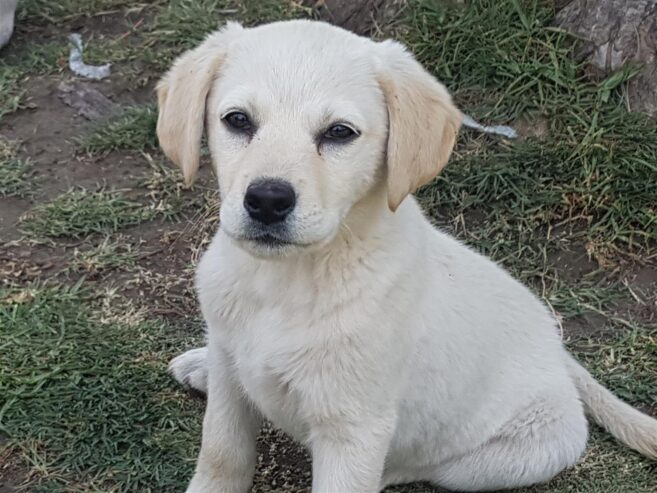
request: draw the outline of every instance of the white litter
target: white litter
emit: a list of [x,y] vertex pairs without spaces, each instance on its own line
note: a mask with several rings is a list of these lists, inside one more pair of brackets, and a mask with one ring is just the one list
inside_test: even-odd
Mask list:
[[72,33],[68,38],[72,45],[69,57],[69,67],[75,74],[88,79],[100,80],[109,76],[111,64],[107,64],[99,66],[88,65],[84,63],[82,58],[83,46],[81,36],[77,33]]
[[464,115],[463,119],[462,124],[467,127],[478,130],[485,133],[500,135],[506,137],[510,139],[515,139],[519,136],[513,127],[501,125],[487,126],[481,124],[468,115]]

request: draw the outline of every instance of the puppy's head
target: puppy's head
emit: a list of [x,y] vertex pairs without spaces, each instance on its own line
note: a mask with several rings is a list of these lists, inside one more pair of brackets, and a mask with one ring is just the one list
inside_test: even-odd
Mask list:
[[233,22],[209,37],[199,47],[182,55],[158,85],[159,115],[157,133],[164,153],[181,167],[186,181],[192,183],[199,165],[200,143],[205,128],[219,183],[222,202],[220,217],[223,231],[244,248],[257,256],[281,256],[330,244],[353,206],[377,190],[386,189],[388,207],[394,212],[407,195],[437,175],[449,158],[462,117],[443,87],[399,44],[391,41],[377,43],[328,24],[308,21],[289,21],[245,29]]

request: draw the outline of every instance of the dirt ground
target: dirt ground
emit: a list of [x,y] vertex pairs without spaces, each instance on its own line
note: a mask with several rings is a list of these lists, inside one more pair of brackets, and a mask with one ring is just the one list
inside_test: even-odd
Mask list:
[[[146,319],[160,319],[173,328],[172,346],[157,354],[156,372],[164,377],[167,358],[202,341],[192,281],[194,263],[217,225],[215,182],[207,162],[194,190],[184,189],[157,149],[145,145],[138,148],[116,145],[117,149],[87,151],[80,139],[111,123],[122,107],[154,104],[153,89],[163,67],[141,59],[127,48],[159,50],[141,30],[165,11],[162,3],[135,6],[129,2],[97,3],[97,10],[82,7],[72,12],[54,12],[51,23],[31,10],[22,13],[15,38],[0,56],[15,65],[34,48],[50,42],[59,43],[48,67],[36,66],[19,79],[22,102],[0,119],[0,136],[7,141],[17,142],[16,158],[30,163],[27,193],[0,195],[0,277],[3,306],[29,304],[34,292],[51,287],[82,285],[94,293],[92,312],[127,325],[131,316],[140,324]],[[538,276],[522,271],[541,294],[541,275],[548,271],[565,287],[555,295],[566,338],[579,355],[608,377],[607,383],[645,411],[657,416],[657,384],[655,378],[657,307],[657,254],[651,247],[626,255],[592,256],[590,244],[582,239],[551,249],[541,257],[545,269]],[[11,425],[1,424],[0,431],[0,493],[19,491],[146,491],[145,487],[108,479],[92,480],[98,469],[82,467],[77,473],[64,472],[67,463],[43,462],[12,431]],[[564,475],[557,483],[531,491],[571,491],[648,492],[657,471],[654,465],[613,444],[608,437],[596,431],[592,449],[582,466]],[[85,223],[79,233],[50,234],[58,216],[48,216],[37,230],[28,227],[37,206],[52,203],[73,190],[83,194],[113,192],[145,211],[144,219],[91,232]],[[310,462],[306,452],[268,427],[259,440],[260,462],[254,491],[310,491]],[[109,54],[115,65],[108,80],[93,82],[74,77],[66,67],[66,35],[74,30],[90,43],[107,49],[89,52],[92,62]],[[442,203],[435,211],[435,220],[477,248],[487,249],[486,237],[471,237],[468,232],[492,221],[488,213],[469,209],[462,215]],[[174,382],[164,381],[173,401],[191,400],[191,432],[198,432],[204,402],[175,388]],[[637,484],[620,486],[606,475],[635,475]],[[179,491],[184,478],[156,487],[150,491]],[[190,443],[184,471],[192,467],[197,441]],[[474,149],[487,139],[475,136],[461,149]],[[428,486],[417,485],[396,491],[435,491]],[[3,376],[11,374],[13,368],[0,368],[0,390]],[[41,447],[48,449],[50,441],[40,435]],[[587,280],[600,277],[604,280],[591,287]],[[635,375],[640,385],[627,380],[628,374]],[[0,424],[3,418],[3,399],[0,395]],[[101,257],[104,246],[110,245],[109,254]],[[125,52],[118,50],[122,43],[129,43]],[[420,197],[430,203],[429,191]],[[508,258],[500,249],[500,262]],[[567,296],[580,300],[571,305]],[[644,341],[635,347],[629,341]]]

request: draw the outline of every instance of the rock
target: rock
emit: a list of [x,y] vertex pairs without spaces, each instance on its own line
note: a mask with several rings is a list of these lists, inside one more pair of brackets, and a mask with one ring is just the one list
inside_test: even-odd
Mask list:
[[657,0],[573,0],[557,13],[556,20],[557,25],[583,39],[575,54],[581,60],[586,60],[594,73],[601,76],[607,76],[619,70],[628,62],[636,62],[644,66],[640,72],[628,84],[628,92],[630,107],[633,111],[645,112],[653,117],[657,116]]
[[108,114],[112,107],[113,102],[97,89],[88,83],[72,81],[62,81],[58,87],[58,97],[66,104],[77,110],[80,115],[89,120],[96,120]]
[[407,0],[305,0],[303,3],[316,9],[321,19],[362,35],[372,35],[377,33],[394,18],[408,4]]

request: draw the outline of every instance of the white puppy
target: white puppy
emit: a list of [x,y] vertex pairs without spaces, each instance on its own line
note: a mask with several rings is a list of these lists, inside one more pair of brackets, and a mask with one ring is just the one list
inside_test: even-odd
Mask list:
[[201,138],[205,126],[221,193],[221,227],[198,267],[197,288],[208,331],[208,347],[191,351],[173,360],[170,367],[177,379],[207,393],[201,452],[188,493],[246,492],[250,489],[256,461],[256,438],[263,416],[309,447],[313,460],[313,492],[376,492],[388,484],[426,480],[449,489],[469,491],[516,487],[546,481],[579,460],[588,439],[585,411],[627,445],[651,457],[657,456],[657,422],[616,399],[565,352],[548,309],[527,289],[492,262],[433,228],[409,193],[435,176],[446,165],[462,118],[445,90],[398,42],[377,43],[323,23],[296,20],[246,29],[231,23],[180,58],[158,86],[159,108],[158,135],[165,153],[180,166],[189,183],[198,169]]

